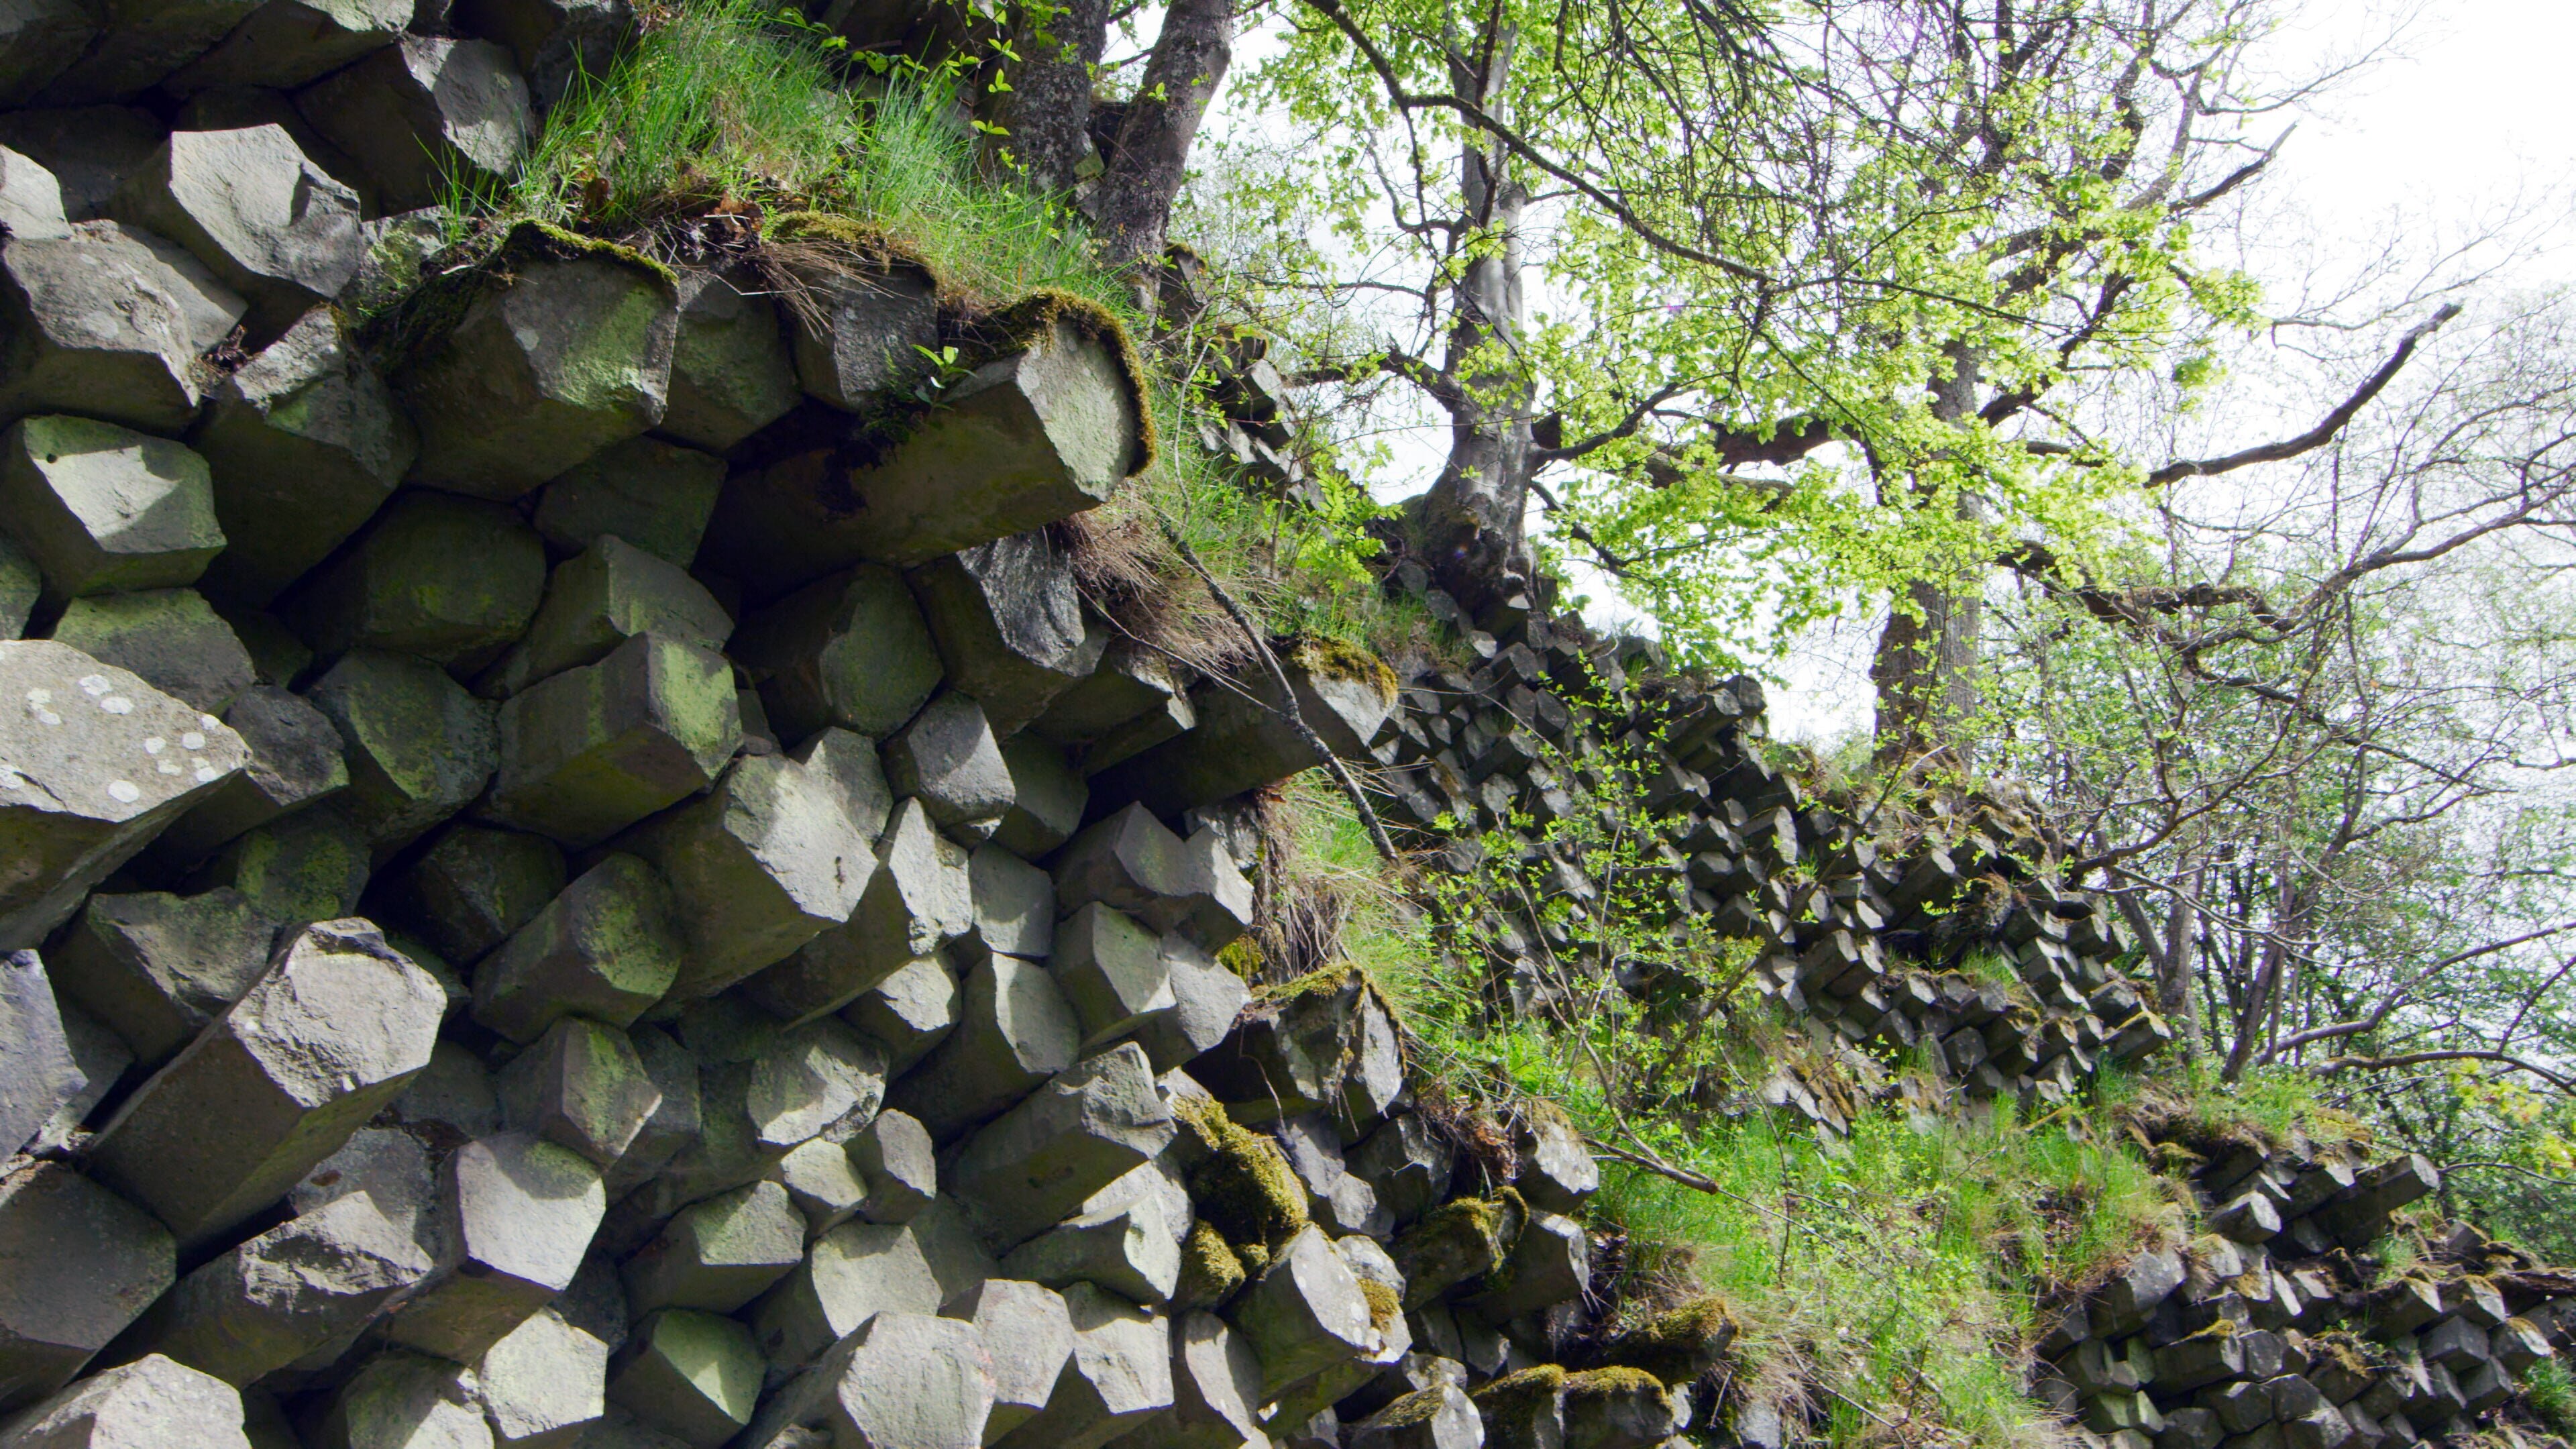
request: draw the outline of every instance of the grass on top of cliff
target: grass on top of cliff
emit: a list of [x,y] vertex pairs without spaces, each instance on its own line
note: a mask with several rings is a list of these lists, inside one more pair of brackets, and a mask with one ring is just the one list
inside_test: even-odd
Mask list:
[[533,218],[660,252],[666,239],[719,208],[827,212],[861,222],[927,262],[948,286],[990,306],[1056,287],[1098,301],[1132,323],[1132,300],[1092,259],[1083,233],[1045,198],[977,176],[971,133],[936,77],[903,72],[847,75],[828,38],[794,27],[754,0],[714,0],[663,10],[604,76],[584,78],[549,115],[533,149],[512,182],[479,195],[458,188],[450,203],[451,223],[460,227]]

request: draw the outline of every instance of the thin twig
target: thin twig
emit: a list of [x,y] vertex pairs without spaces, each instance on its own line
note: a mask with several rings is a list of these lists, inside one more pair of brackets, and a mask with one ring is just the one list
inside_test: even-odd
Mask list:
[[1170,520],[1157,517],[1164,536],[1246,638],[1257,658],[1262,662],[1281,698],[1278,704],[1255,700],[1291,725],[1348,798],[1380,856],[1391,862],[1400,856],[1349,769],[1304,720],[1293,687],[1264,634],[1254,626],[1246,611],[1217,580]]

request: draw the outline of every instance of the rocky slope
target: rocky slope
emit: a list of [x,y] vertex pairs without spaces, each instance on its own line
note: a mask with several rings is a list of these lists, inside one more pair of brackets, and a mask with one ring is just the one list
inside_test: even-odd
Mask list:
[[[1959,1098],[2054,1103],[2167,1035],[2118,973],[2119,929],[2095,903],[2029,880],[2027,843],[1960,833],[1895,859],[1763,762],[1758,691],[1664,677],[1647,652],[1525,613],[1447,621],[1474,670],[1292,649],[1288,685],[1196,679],[1084,603],[1063,529],[1147,465],[1155,447],[1134,349],[1097,309],[1048,295],[976,319],[970,369],[921,409],[917,355],[957,321],[933,278],[897,258],[845,269],[782,307],[734,255],[679,272],[627,249],[531,225],[418,281],[447,181],[506,175],[577,65],[602,66],[634,23],[615,3],[182,0],[145,7],[34,0],[0,51],[0,842],[0,1446],[1024,1448],[1299,1446],[1782,1444],[1798,1426],[1722,1387],[1733,1322],[1711,1302],[1597,1332],[1590,1151],[1558,1114],[1463,1122],[1414,1092],[1399,1021],[1364,975],[1341,967],[1257,988],[1227,964],[1253,920],[1259,845],[1244,798],[1315,763],[1285,705],[1339,754],[1389,766],[1381,808],[1430,850],[1453,824],[1575,809],[1586,749],[1626,738],[1651,755],[1680,911],[1763,943],[1758,984],[1819,1034],[1933,1048]],[[2561,1337],[2566,1281],[2463,1235],[2442,1267],[2378,1283],[2351,1259],[2425,1183],[2423,1170],[2292,1149],[2205,1161],[2213,1241],[2147,1256],[2054,1331],[2042,1391],[2119,1444],[2318,1446],[2434,1436],[2493,1408]],[[1254,356],[1209,440],[1293,486]],[[2011,983],[1964,974],[1925,944],[1972,906],[2013,964]],[[1502,1003],[1528,1000],[1508,918],[1472,924]],[[1784,1072],[1764,1096],[1833,1130],[1854,1099]]]

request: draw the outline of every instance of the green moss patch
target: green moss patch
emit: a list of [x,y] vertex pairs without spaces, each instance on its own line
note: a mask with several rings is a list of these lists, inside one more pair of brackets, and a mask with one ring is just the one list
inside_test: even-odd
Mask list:
[[1235,1123],[1220,1104],[1203,1098],[1179,1097],[1172,1104],[1183,1129],[1195,1135],[1205,1160],[1189,1174],[1188,1188],[1202,1218],[1250,1265],[1248,1249],[1256,1245],[1263,1250],[1261,1266],[1266,1266],[1269,1254],[1308,1224],[1304,1189],[1275,1142]]

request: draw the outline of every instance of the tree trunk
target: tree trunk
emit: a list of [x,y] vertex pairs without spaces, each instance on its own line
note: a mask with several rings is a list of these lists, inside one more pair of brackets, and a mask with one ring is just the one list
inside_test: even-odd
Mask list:
[[[1500,591],[1506,578],[1527,578],[1532,570],[1523,524],[1533,467],[1530,420],[1534,383],[1516,351],[1525,316],[1519,235],[1528,193],[1508,172],[1501,146],[1484,151],[1472,144],[1462,148],[1461,179],[1466,227],[1486,233],[1493,245],[1468,264],[1451,297],[1454,314],[1442,370],[1451,386],[1444,401],[1452,420],[1452,444],[1443,472],[1416,506],[1416,526],[1424,561],[1446,590],[1471,607]],[[1481,72],[1465,57],[1452,55],[1456,88],[1489,112],[1497,110],[1510,63],[1513,35],[1507,30],[1495,36]]]
[[[1907,586],[1907,606],[1892,607],[1877,645],[1870,673],[1876,693],[1875,757],[1882,766],[1900,766],[1936,754],[1942,764],[1963,771],[1971,763],[1973,742],[1963,727],[1979,709],[1978,670],[1983,599],[1981,578],[1956,586],[1920,579]],[[1932,385],[1934,418],[1961,426],[1975,414],[1982,373],[1982,352],[1955,343],[1947,351],[1949,371]],[[1986,507],[1974,494],[1961,492],[1955,505],[1958,518],[1982,522]],[[1917,475],[1906,478],[1905,487],[1922,494],[1928,487]]]
[[986,121],[1002,130],[982,143],[986,165],[1000,174],[1016,174],[1025,185],[1044,193],[1070,191],[1091,148],[1089,136],[1095,70],[1105,51],[1110,0],[1065,0],[1051,10],[1020,7],[1011,39],[1020,62],[1004,70],[1005,89],[988,93]]
[[1134,98],[1127,104],[1111,150],[1103,159],[1106,170],[1092,203],[1100,254],[1113,267],[1156,259],[1163,252],[1172,204],[1185,176],[1188,154],[1203,117],[1230,65],[1233,0],[1172,0]]

